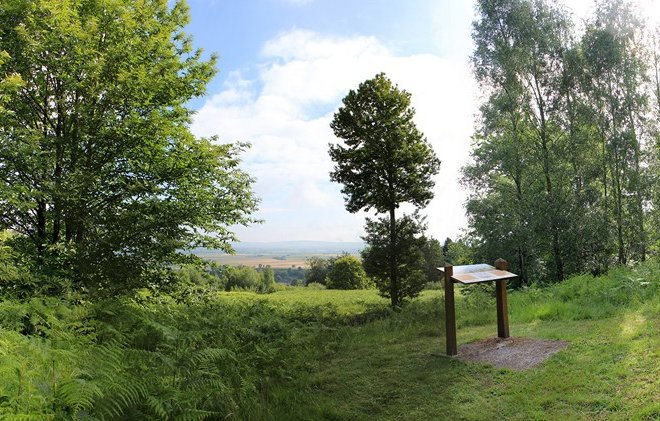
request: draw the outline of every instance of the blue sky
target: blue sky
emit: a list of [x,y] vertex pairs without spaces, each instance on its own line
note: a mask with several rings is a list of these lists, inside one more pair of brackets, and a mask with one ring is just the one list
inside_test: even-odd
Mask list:
[[[186,31],[194,36],[194,46],[219,54],[218,75],[209,85],[207,96],[191,103],[197,112],[191,129],[199,136],[219,135],[222,142],[247,141],[254,145],[244,156],[243,168],[258,179],[253,188],[262,201],[257,215],[266,222],[252,227],[237,227],[236,231],[241,241],[279,241],[302,240],[357,241],[363,233],[365,213],[351,214],[345,211],[339,185],[330,182],[328,173],[333,167],[327,153],[329,142],[336,142],[329,124],[343,97],[361,82],[383,71],[401,88],[410,92],[417,112],[415,120],[443,162],[436,180],[435,198],[425,211],[430,235],[439,239],[457,236],[466,224],[463,207],[467,195],[458,182],[460,167],[467,162],[480,93],[472,79],[468,58],[472,49],[470,34],[474,7],[472,1],[424,0],[190,0],[191,22]],[[589,1],[575,2],[578,12],[587,10]]]

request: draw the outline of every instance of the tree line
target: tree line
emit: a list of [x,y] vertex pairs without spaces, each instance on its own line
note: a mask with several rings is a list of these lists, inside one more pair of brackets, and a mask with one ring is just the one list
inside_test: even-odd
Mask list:
[[659,242],[659,214],[660,88],[658,28],[648,28],[630,1],[607,0],[596,3],[596,10],[579,32],[567,11],[554,2],[543,0],[479,0],[477,18],[473,25],[474,50],[472,60],[475,76],[485,94],[473,140],[472,161],[463,170],[463,183],[471,192],[466,208],[470,220],[466,239],[478,260],[489,261],[501,256],[509,261],[511,270],[520,274],[520,282],[560,281],[570,274],[583,272],[602,273],[613,265],[645,260],[652,253],[657,253]]

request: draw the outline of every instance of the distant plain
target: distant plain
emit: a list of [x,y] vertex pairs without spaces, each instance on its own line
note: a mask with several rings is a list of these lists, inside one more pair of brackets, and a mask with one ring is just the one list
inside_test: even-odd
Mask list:
[[275,269],[284,269],[294,267],[308,268],[307,259],[314,257],[328,258],[346,253],[357,255],[364,245],[359,242],[332,242],[293,241],[289,242],[263,243],[238,243],[233,245],[237,254],[227,254],[218,250],[198,249],[193,252],[203,259],[222,264],[235,266],[240,265],[256,267],[263,266],[269,266]]
[[297,267],[308,268],[307,259],[314,256],[325,257],[331,257],[338,254],[298,254],[278,255],[256,254],[239,254],[229,255],[218,252],[218,254],[205,254],[202,258],[215,262],[219,264],[235,266],[241,265],[254,267],[265,266],[269,266],[273,268],[280,268],[284,269],[292,267]]

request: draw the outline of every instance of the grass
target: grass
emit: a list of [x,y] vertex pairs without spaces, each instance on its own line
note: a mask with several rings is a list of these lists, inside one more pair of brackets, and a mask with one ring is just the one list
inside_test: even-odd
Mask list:
[[[567,348],[541,365],[528,371],[516,372],[444,357],[443,309],[440,292],[432,291],[397,314],[357,326],[346,326],[335,345],[318,356],[319,362],[306,374],[296,390],[282,390],[280,401],[272,403],[266,418],[307,419],[521,419],[660,419],[660,272],[657,265],[649,264],[634,271],[618,269],[603,277],[580,276],[548,289],[532,289],[510,293],[510,319],[512,336],[558,339],[570,342]],[[460,298],[457,307],[459,345],[496,334],[494,299],[483,292]],[[366,301],[369,292],[335,292],[333,296],[349,302],[354,296]],[[299,292],[290,292],[286,299],[302,298]],[[272,300],[281,300],[276,293]]]
[[[463,419],[660,419],[660,262],[655,261],[630,269],[616,269],[603,277],[577,276],[553,287],[518,290],[509,294],[511,335],[566,340],[569,346],[532,370],[517,372],[445,357],[443,296],[440,290],[427,291],[399,311],[394,312],[374,290],[340,291],[289,288],[267,295],[244,292],[221,293],[209,292],[185,301],[167,295],[147,294],[95,303],[40,296],[27,301],[0,300],[0,419],[237,419],[260,420]],[[495,299],[487,288],[459,289],[457,307],[458,345],[496,335]]]

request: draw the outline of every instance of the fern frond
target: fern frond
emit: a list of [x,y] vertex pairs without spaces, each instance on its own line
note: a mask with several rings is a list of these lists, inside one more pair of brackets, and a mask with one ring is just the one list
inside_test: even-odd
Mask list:
[[168,414],[168,410],[161,400],[153,396],[147,396],[145,400],[148,407],[159,419],[166,419]]
[[88,410],[92,408],[96,399],[103,395],[100,388],[93,382],[79,378],[75,378],[58,384],[55,393],[56,398],[62,402],[67,407],[71,408],[76,412],[83,410]]
[[190,357],[189,361],[196,365],[207,362],[212,361],[222,360],[229,359],[235,362],[237,362],[236,354],[229,349],[221,348],[207,348],[194,352]]
[[55,415],[45,414],[41,414],[28,413],[24,414],[11,414],[3,415],[2,420],[5,421],[50,421],[55,419]]
[[193,408],[184,408],[182,413],[178,415],[175,419],[183,421],[193,421],[204,420],[213,417],[219,418],[223,415],[216,411],[204,410]]

